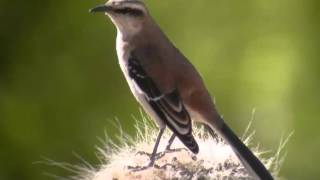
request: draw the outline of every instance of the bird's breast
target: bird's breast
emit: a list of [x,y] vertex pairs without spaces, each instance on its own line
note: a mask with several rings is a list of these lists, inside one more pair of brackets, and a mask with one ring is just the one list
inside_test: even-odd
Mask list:
[[140,103],[143,98],[143,96],[139,90],[139,89],[136,85],[133,80],[129,75],[128,68],[128,63],[132,49],[128,43],[123,41],[121,33],[118,33],[116,43],[116,47],[119,64],[122,71],[129,86],[131,91],[135,97]]

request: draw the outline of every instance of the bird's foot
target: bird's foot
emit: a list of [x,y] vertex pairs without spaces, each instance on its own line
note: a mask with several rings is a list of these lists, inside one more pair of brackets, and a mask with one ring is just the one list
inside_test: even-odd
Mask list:
[[145,170],[153,167],[154,165],[155,160],[151,159],[148,165],[144,166],[134,166],[136,167],[132,166],[128,166],[127,168],[133,172],[137,172]]
[[166,149],[165,151],[161,152],[158,153],[155,158],[156,160],[160,159],[166,155],[166,154],[178,152],[185,151],[189,151],[185,148],[179,148],[175,149]]
[[[165,164],[164,166],[160,166],[156,164],[155,165],[155,161],[160,159],[166,155],[168,153],[172,153],[176,152],[187,151],[188,153],[188,149],[184,148],[177,148],[175,149],[166,149],[165,151],[157,153],[152,159],[152,153],[148,153],[143,151],[139,151],[135,154],[138,155],[148,156],[150,159],[150,161],[148,165],[144,166],[127,166],[127,168],[133,172],[137,172],[141,171],[146,170],[153,167],[159,169],[164,169],[168,167],[169,166],[174,166],[171,164]],[[195,160],[198,158],[196,156],[192,156],[192,159]],[[175,156],[174,161],[176,161],[176,157]]]
[[[184,148],[178,148],[174,149],[168,148],[166,150],[158,153],[153,156],[155,157],[152,157],[152,154],[144,151],[138,151],[136,154],[136,155],[147,156],[150,158],[150,163],[146,166],[128,166],[128,169],[134,172],[142,171],[152,167],[158,168],[159,170],[160,166],[156,165],[155,166],[155,161],[160,159],[166,155],[168,153],[173,153],[177,152],[186,151],[188,152],[188,149]],[[196,159],[195,155],[192,159]]]
[[[138,151],[136,154],[136,155],[147,156],[150,158],[153,156],[151,155],[153,154],[142,151]],[[159,155],[160,157],[161,155],[160,159],[162,156],[161,157],[162,152],[160,152],[155,155],[155,159],[159,159]]]
[[144,151],[139,151],[135,154],[138,155],[142,155],[149,156],[150,158],[151,154]]
[[[157,160],[161,158],[167,154],[167,153],[171,153],[185,151],[189,151],[185,148],[177,148],[175,149],[167,148],[165,151],[157,153],[155,156],[155,160]],[[152,155],[151,153],[148,153],[144,151],[139,151],[135,154],[137,155],[141,155],[148,156],[150,159]]]

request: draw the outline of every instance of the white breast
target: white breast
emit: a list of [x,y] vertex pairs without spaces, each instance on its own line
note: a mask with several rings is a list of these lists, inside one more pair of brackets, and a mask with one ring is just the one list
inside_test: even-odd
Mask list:
[[119,62],[120,67],[129,85],[131,90],[137,99],[137,96],[140,94],[137,94],[137,90],[134,86],[133,81],[129,76],[127,67],[128,59],[129,59],[131,50],[132,50],[127,43],[122,40],[122,34],[118,32],[117,36],[116,45],[117,54]]

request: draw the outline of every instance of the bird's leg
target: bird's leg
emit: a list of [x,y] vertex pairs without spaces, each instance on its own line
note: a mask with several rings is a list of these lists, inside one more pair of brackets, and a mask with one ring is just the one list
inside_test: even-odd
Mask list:
[[[156,160],[160,159],[166,155],[168,153],[180,152],[184,150],[185,151],[189,151],[185,148],[181,148],[171,149],[171,145],[172,145],[174,141],[177,136],[173,133],[169,140],[167,145],[165,151],[161,152],[157,154],[156,155]],[[159,166],[154,166],[157,168],[159,168]],[[166,164],[169,165],[171,164]]]
[[171,149],[171,145],[172,145],[176,137],[177,136],[173,133],[169,140],[167,145],[165,151],[161,153],[158,155],[157,154],[157,159],[159,159],[165,155],[167,153],[178,152],[184,150],[188,151],[186,150],[188,149],[184,148]]
[[171,149],[171,145],[172,145],[176,137],[177,136],[173,133],[169,140],[165,150],[164,154],[170,152],[177,152],[182,150],[186,150],[188,149],[184,148]]
[[[137,166],[139,167],[133,167],[129,166],[128,168],[133,170],[134,171],[141,171],[147,169],[151,167],[153,167],[154,163],[156,159],[158,146],[159,146],[160,141],[165,129],[165,127],[161,128],[156,140],[156,142],[154,146],[153,150],[150,156],[150,161],[148,165],[143,167]],[[137,152],[140,154],[144,154],[149,156],[149,154],[144,152]]]
[[162,158],[167,152],[171,152],[175,151],[171,149],[171,146],[176,136],[174,133],[173,133],[169,140],[165,150],[166,151],[156,154],[156,159],[159,159]]
[[171,146],[174,141],[176,137],[177,136],[173,133],[168,142],[168,146],[167,144],[165,152],[166,151],[170,151],[171,150]]
[[[161,127],[159,134],[158,134],[156,143],[154,147],[153,151],[157,150],[158,146],[160,142],[161,137],[163,133],[162,130],[162,129]],[[144,151],[139,151],[135,154],[138,155],[142,155],[149,156],[150,159],[152,155],[152,153],[149,153]],[[159,153],[154,156],[158,156],[161,154]],[[157,145],[157,143],[158,139],[159,141]]]
[[[173,143],[176,137],[177,136],[173,133],[169,140],[164,153],[166,152],[173,151],[171,148],[171,146]],[[140,151],[136,154],[143,155],[151,156],[151,154],[141,151]],[[159,155],[158,153],[157,155]]]
[[154,146],[153,151],[150,158],[150,162],[148,166],[151,167],[154,165],[155,159],[157,152],[157,151],[160,141],[165,129],[165,127],[163,128],[161,128],[157,138],[156,141],[155,145]]

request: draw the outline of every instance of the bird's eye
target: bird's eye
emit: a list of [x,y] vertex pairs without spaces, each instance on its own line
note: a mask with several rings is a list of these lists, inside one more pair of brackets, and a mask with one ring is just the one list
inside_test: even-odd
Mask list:
[[115,12],[121,14],[129,15],[134,16],[143,16],[143,11],[142,11],[138,9],[127,8],[123,8],[121,9],[116,9]]

